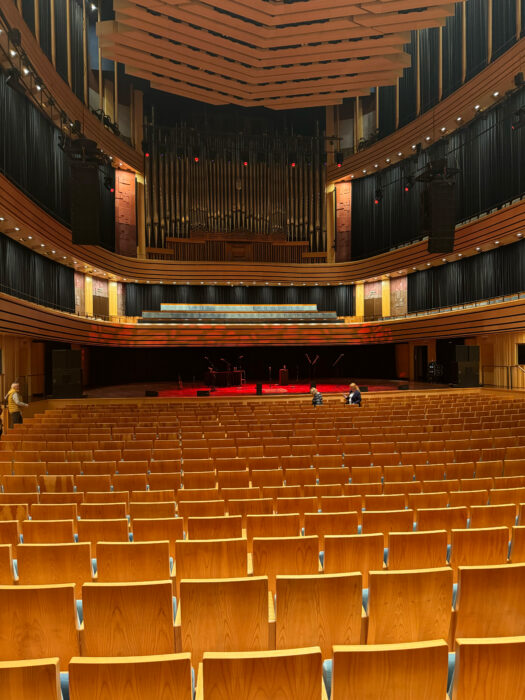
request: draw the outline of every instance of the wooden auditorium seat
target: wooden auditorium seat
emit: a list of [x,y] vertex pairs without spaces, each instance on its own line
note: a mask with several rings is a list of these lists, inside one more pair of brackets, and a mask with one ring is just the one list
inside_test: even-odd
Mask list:
[[0,661],[50,658],[55,656],[59,658],[61,671],[66,671],[70,658],[80,654],[79,634],[74,583],[58,585],[36,585],[0,586]]
[[19,546],[17,554],[17,564],[19,581],[20,585],[49,585],[71,583],[75,584],[75,597],[80,600],[82,593],[82,584],[93,581],[93,574],[90,547],[89,543],[59,543],[55,544],[24,544]]
[[220,700],[224,698],[237,698],[245,700],[256,700],[266,698],[279,698],[283,700],[317,700],[326,697],[322,683],[322,657],[318,647],[300,649],[239,653],[205,653],[199,672],[197,684],[196,700]]
[[375,533],[366,535],[347,535],[325,536],[323,568],[325,574],[356,572],[361,572],[363,579],[363,588],[368,588],[368,575],[371,570],[379,570],[383,568],[384,548],[384,537],[382,533]]
[[525,635],[525,563],[516,563],[497,566],[468,566],[459,568],[458,589],[455,608],[456,612],[455,638],[506,637]]
[[60,674],[59,658],[52,658],[18,661],[0,661],[0,686],[3,700],[53,700],[61,700],[62,694],[60,687]]
[[298,537],[253,538],[253,576],[267,576],[270,591],[275,593],[276,575],[299,575],[318,574],[320,569],[319,558],[319,538],[315,536]]
[[97,581],[102,582],[121,582],[167,580],[171,577],[169,545],[169,541],[150,541],[146,542],[99,542],[97,546]]
[[441,640],[393,644],[333,646],[333,668],[329,679],[331,683],[331,700],[423,700],[447,700],[448,650],[446,642]]
[[176,628],[176,637],[182,651],[191,652],[194,667],[200,662],[205,651],[260,651],[269,649],[269,608],[268,581],[266,577],[247,577],[241,578],[198,580],[182,580],[180,591],[180,603],[177,609]]
[[440,568],[447,565],[447,532],[443,529],[433,531],[422,531],[402,533],[390,532],[388,544],[388,570],[401,570],[435,568]]
[[247,541],[244,537],[237,539],[205,540],[177,540],[175,548],[176,578],[178,591],[182,579],[206,579],[239,578],[248,575],[248,564]]
[[24,543],[34,544],[43,543],[73,543],[75,536],[74,520],[26,520],[21,523],[22,535]]
[[117,542],[125,542],[129,541],[128,526],[128,521],[125,517],[118,519],[97,519],[79,520],[77,524],[78,530],[78,541],[91,543],[92,556],[96,557],[97,543],[102,541]]
[[320,551],[324,551],[324,540],[326,535],[347,535],[356,534],[358,530],[358,516],[357,512],[328,513],[317,512],[313,513],[306,513],[304,516],[304,529],[305,535],[317,535],[319,539],[319,547]]
[[384,546],[388,547],[388,536],[390,532],[409,532],[413,530],[414,518],[414,510],[405,510],[377,511],[363,511],[362,518],[362,531],[364,534],[377,533],[383,533],[384,539]]
[[454,676],[452,689],[451,700],[497,700],[504,698],[511,700],[519,700],[523,695],[523,690],[525,686],[525,666],[522,661],[525,656],[525,636],[515,636],[507,638],[498,638],[474,639],[460,638],[456,639],[456,652]]
[[297,647],[320,646],[324,658],[330,658],[333,644],[358,644],[361,638],[362,598],[362,578],[358,572],[349,574],[330,574],[276,577],[276,649],[289,649]]
[[84,622],[84,627],[82,639],[83,656],[105,657],[118,656],[140,656],[175,653],[174,635],[173,592],[171,580],[160,581],[116,583],[85,583],[82,591]]
[[454,572],[454,580],[457,581],[459,567],[468,566],[498,565],[507,563],[508,549],[510,533],[509,528],[503,526],[492,528],[460,529],[452,530],[450,565]]
[[434,569],[415,569],[408,571],[373,571],[369,573],[368,586],[369,590],[368,611],[369,619],[367,640],[369,644],[383,644],[425,641],[439,639],[448,640],[451,622],[453,582],[451,568],[442,567]]
[[211,539],[215,540],[228,539],[236,539],[242,537],[242,516],[227,515],[229,516],[218,516],[198,518],[194,517],[188,518],[187,527],[187,538],[193,540],[202,540]]
[[13,585],[15,582],[14,578],[13,559],[13,548],[11,544],[0,544],[0,585]]
[[107,658],[74,657],[69,664],[69,678],[70,700],[90,700],[106,698],[115,700],[193,700],[191,655],[187,653],[149,656],[139,656],[124,658]]

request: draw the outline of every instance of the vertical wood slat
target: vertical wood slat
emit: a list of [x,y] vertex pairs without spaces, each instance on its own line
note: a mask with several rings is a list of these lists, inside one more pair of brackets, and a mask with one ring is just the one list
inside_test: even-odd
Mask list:
[[71,43],[71,15],[70,0],[66,0],[66,32],[67,54],[67,78],[69,87],[72,88],[72,66]]

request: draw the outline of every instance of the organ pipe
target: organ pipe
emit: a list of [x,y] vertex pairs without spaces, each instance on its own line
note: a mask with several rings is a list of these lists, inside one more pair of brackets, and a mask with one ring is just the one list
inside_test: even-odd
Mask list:
[[[325,169],[323,154],[324,142],[320,137],[301,137],[290,135],[261,136],[200,134],[183,125],[166,129],[151,123],[145,125],[145,137],[150,155],[146,160],[146,184],[145,201],[147,246],[165,248],[170,238],[188,238],[195,232],[215,234],[240,232],[272,237],[276,239],[308,243],[311,252],[326,252],[325,199],[324,195]],[[295,165],[290,163],[292,153]]]

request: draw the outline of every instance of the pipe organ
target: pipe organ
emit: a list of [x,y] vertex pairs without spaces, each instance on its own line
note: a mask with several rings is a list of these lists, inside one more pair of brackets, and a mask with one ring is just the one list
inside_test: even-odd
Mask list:
[[174,249],[174,239],[197,239],[218,238],[260,241],[274,242],[282,244],[301,243],[307,253],[324,253],[326,249],[324,140],[319,137],[304,137],[285,135],[270,136],[266,135],[250,136],[242,133],[230,135],[202,134],[187,126],[164,128],[149,124],[145,130],[145,175],[146,243],[149,249]]

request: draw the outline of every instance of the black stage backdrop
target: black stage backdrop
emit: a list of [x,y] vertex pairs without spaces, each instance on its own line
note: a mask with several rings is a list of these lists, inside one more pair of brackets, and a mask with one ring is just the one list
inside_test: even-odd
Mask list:
[[408,298],[407,303],[408,313],[464,303],[525,291],[525,240],[516,243],[439,267],[408,275]]
[[[182,381],[189,382],[193,381],[202,382],[208,367],[213,364],[217,370],[226,369],[226,364],[220,358],[245,369],[248,382],[263,381],[268,382],[270,366],[272,370],[272,383],[278,383],[278,370],[285,364],[289,370],[290,384],[295,383],[298,377],[300,382],[336,378],[342,382],[362,377],[373,379],[390,379],[396,377],[395,344],[374,345],[315,347],[316,346],[227,348],[180,348],[164,349],[90,348],[90,386],[105,386],[141,382],[178,381],[179,377]],[[319,354],[319,359],[311,372],[306,353],[312,360]],[[342,359],[333,367],[334,363],[342,353]]]
[[33,302],[46,306],[73,313],[75,312],[74,271],[67,267],[36,253],[0,234],[0,291]]
[[[460,171],[456,178],[457,223],[482,214],[520,197],[525,191],[525,129],[513,131],[511,127],[515,114],[525,101],[524,91],[520,90],[500,104],[480,114],[469,124],[411,158],[390,167],[381,173],[354,181],[352,188],[352,259],[362,259],[421,238],[421,195],[424,185],[417,182],[408,193],[403,190],[408,175],[417,176],[423,172],[428,161],[443,158]],[[375,191],[382,188],[382,200],[378,205],[374,205]]]
[[160,310],[160,303],[229,304],[317,304],[319,311],[336,311],[339,316],[353,316],[355,312],[354,286],[284,287],[266,286],[262,287],[199,285],[150,285],[126,284],[126,316],[140,316],[143,311]]

